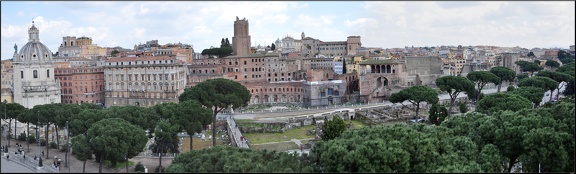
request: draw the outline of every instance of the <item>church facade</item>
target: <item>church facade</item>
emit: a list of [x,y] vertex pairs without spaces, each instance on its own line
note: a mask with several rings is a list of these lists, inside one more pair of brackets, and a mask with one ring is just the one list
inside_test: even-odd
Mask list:
[[18,103],[27,108],[33,108],[33,106],[54,103],[61,103],[61,87],[59,81],[54,79],[54,64],[52,58],[52,52],[45,45],[40,42],[39,31],[33,24],[28,31],[29,41],[17,52],[18,49],[16,45],[13,60],[13,90],[14,102]]

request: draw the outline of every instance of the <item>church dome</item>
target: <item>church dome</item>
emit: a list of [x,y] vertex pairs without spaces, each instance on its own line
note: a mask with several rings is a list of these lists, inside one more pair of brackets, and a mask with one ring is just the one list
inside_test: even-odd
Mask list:
[[39,41],[39,32],[37,28],[33,24],[31,28],[29,28],[29,42],[22,47],[19,52],[14,59],[18,62],[27,63],[52,63],[52,53],[48,48],[48,47],[43,44]]

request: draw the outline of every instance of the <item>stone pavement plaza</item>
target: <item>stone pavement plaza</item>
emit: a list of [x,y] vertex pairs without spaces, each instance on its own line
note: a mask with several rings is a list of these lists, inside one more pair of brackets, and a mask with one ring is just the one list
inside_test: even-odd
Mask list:
[[[36,172],[38,171],[31,170],[30,167],[24,166],[22,164],[12,161],[14,156],[14,152],[17,151],[16,143],[22,143],[24,149],[27,148],[27,143],[15,141],[14,139],[11,139],[10,142],[9,152],[11,153],[9,162],[2,156],[1,167],[1,173],[27,173]],[[44,167],[51,167],[54,160],[54,156],[56,156],[62,160],[60,172],[63,173],[68,173],[68,168],[65,164],[65,152],[61,152],[55,149],[50,149],[49,155],[48,159],[43,158]],[[148,173],[153,173],[156,166],[160,163],[158,158],[144,158],[136,157],[128,160],[132,161],[135,164],[139,162],[145,165],[148,169]],[[70,154],[71,164],[70,173],[82,173],[83,169],[83,162],[78,160]],[[41,151],[47,149],[44,145],[40,151],[38,148],[38,144],[30,144],[30,152],[26,151],[26,158],[34,158],[34,156],[38,156]],[[99,164],[94,161],[96,160],[88,160],[86,163],[86,173],[98,173],[99,169]],[[126,173],[125,168],[110,169],[104,165],[102,168],[102,173]],[[161,164],[165,167],[167,166],[172,162],[172,158],[163,159]],[[6,138],[2,137],[0,144],[5,145],[8,143]],[[129,167],[129,172],[134,173],[134,166]]]

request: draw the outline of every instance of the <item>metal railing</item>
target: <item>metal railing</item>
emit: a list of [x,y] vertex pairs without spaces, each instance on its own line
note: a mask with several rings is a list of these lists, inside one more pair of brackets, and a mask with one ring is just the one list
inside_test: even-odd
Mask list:
[[[153,153],[147,152],[143,152],[138,155],[135,157],[152,158],[158,158],[160,157],[160,153]],[[165,158],[174,158],[179,155],[178,154],[178,153],[162,153],[162,157]]]

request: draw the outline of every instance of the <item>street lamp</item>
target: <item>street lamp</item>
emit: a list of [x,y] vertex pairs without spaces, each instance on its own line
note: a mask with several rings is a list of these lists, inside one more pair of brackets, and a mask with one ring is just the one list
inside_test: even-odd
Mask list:
[[7,148],[8,147],[10,146],[10,124],[7,124],[8,123],[7,120],[7,116],[6,112],[7,108],[7,103],[6,99],[3,101],[4,105],[5,120],[4,120],[6,124],[7,125],[7,129],[6,133],[8,134],[6,136],[8,140]]
[[38,153],[39,153],[38,157],[39,155],[39,167],[42,167],[43,166],[42,161],[41,147],[40,132],[40,126],[39,115],[39,111],[37,111],[37,118],[38,120],[36,128],[37,132],[37,138],[39,150]]

